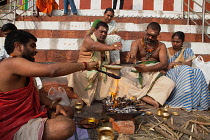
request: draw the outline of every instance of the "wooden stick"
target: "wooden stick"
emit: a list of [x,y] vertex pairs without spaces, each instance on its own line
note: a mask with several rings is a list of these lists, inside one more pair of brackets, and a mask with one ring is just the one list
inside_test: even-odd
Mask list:
[[200,125],[197,125],[197,128],[200,133],[203,133],[203,131]]
[[[167,138],[171,140],[176,140],[176,139],[167,133],[157,126],[156,127],[155,125],[154,130],[162,135]],[[154,126],[154,124],[150,123],[145,124],[150,127]]]
[[[182,128],[186,129],[188,127],[189,123],[189,122],[188,120]],[[183,134],[184,133],[180,133],[178,137],[179,140],[182,136]]]
[[[194,129],[194,124],[192,124],[191,131],[192,133]],[[192,137],[191,134],[189,140],[192,140]]]
[[195,123],[202,125],[206,125],[210,126],[210,123],[206,123],[193,120],[190,120],[190,122]]
[[138,128],[135,133],[136,135],[138,133],[140,129],[143,122],[142,120],[141,122],[138,127]]
[[149,130],[155,129],[153,128],[161,124],[163,122],[160,122],[156,124],[149,128]]
[[[202,125],[198,125],[201,127],[208,133],[210,133],[210,130],[204,126]],[[208,135],[208,134],[207,133],[207,135]]]
[[199,134],[197,134],[193,133],[186,129],[179,127],[176,126],[171,124],[166,121],[162,121],[167,125],[171,128],[171,129],[179,131],[189,135],[199,140],[202,140],[202,138],[206,138],[205,137]]
[[197,128],[197,124],[194,124],[194,132],[197,133],[198,133]]
[[177,138],[178,138],[178,135],[170,128],[165,124],[160,124],[162,125],[159,125],[162,129],[166,131],[173,136]]
[[171,119],[171,124],[174,125],[174,121],[172,116]]

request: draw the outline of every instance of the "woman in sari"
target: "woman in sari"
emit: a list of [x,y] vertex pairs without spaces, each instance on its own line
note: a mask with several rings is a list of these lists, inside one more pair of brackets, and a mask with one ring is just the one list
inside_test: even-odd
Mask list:
[[196,110],[207,110],[209,107],[209,92],[207,84],[205,80],[205,78],[201,70],[200,69],[192,68],[192,61],[195,57],[194,53],[193,53],[192,49],[184,47],[183,46],[185,36],[183,32],[177,31],[179,32],[175,32],[172,36],[172,47],[168,48],[169,63],[168,70],[168,71],[166,75],[174,81],[176,86],[175,87],[171,94],[166,103],[167,104],[171,107],[183,108],[187,110],[187,111]]
[[[95,30],[96,25],[101,21],[106,22],[108,24],[109,28],[107,37],[105,41],[107,45],[111,45],[116,42],[121,42],[122,40],[122,39],[119,35],[115,34],[117,33],[117,23],[113,20],[112,19],[114,16],[114,10],[111,8],[107,8],[104,13],[104,17],[101,19],[96,19],[92,25],[91,29],[88,31],[87,32],[86,36],[91,35],[92,35]],[[114,50],[116,51],[110,51],[111,63],[112,64],[120,64],[120,51],[118,50]]]

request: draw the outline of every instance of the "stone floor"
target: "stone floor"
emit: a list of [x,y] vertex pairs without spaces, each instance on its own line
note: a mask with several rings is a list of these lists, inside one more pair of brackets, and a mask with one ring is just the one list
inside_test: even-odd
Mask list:
[[[114,131],[115,140],[147,140],[151,139],[162,140],[170,139],[158,133],[152,129],[150,129],[151,127],[152,126],[148,127],[148,124],[158,124],[158,121],[162,121],[161,117],[158,117],[156,114],[157,110],[151,106],[147,105],[143,106],[144,110],[148,110],[152,112],[154,115],[147,115],[144,113],[132,119],[126,121],[133,121],[135,126],[135,130],[134,134],[120,134],[116,131]],[[97,130],[101,127],[106,126],[112,127],[112,123],[110,123],[110,117],[104,113],[102,105],[102,103],[96,101],[95,103],[94,101],[90,107],[84,106],[81,113],[76,113],[75,111],[75,116],[86,117],[93,117],[99,120],[98,126],[94,128],[89,128],[88,131],[91,140],[98,140],[98,134]],[[206,118],[205,122],[210,122],[210,112],[208,111],[199,111],[187,112],[183,110],[168,109],[168,113],[169,112],[177,111],[180,115],[179,116],[175,116],[171,115],[171,116],[167,121],[174,124],[176,126],[181,128],[184,124],[190,120],[195,120],[202,121]],[[208,130],[204,131],[197,129],[199,134],[203,135],[206,137],[203,139],[210,139],[209,135],[210,131],[210,129],[208,129],[208,125],[204,127]],[[190,139],[189,135],[184,134],[180,139]],[[192,126],[191,122],[187,128],[187,130],[191,131]],[[76,122],[80,122],[82,118],[75,118]],[[100,122],[101,119],[105,120],[105,122]],[[178,131],[173,131],[176,132]],[[197,132],[192,132],[195,133]],[[194,139],[193,137],[192,140]]]

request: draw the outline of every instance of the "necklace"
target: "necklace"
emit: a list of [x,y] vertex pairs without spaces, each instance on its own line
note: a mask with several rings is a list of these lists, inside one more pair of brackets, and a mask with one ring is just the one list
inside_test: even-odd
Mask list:
[[147,43],[143,40],[145,39],[142,39],[141,43],[144,48],[146,52],[146,60],[148,60],[154,53],[158,47],[159,45],[158,41],[155,41],[155,42],[152,49],[148,49],[147,47]]

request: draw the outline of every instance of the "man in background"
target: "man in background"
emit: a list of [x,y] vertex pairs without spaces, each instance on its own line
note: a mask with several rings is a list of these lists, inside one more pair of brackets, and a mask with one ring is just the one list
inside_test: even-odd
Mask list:
[[[14,24],[10,23],[8,23],[4,24],[1,28],[1,32],[2,31],[5,37],[6,37],[8,33],[14,30],[17,30],[17,28]],[[3,59],[7,58],[9,56],[6,52],[4,48],[2,46],[2,49],[0,51],[0,61]]]

